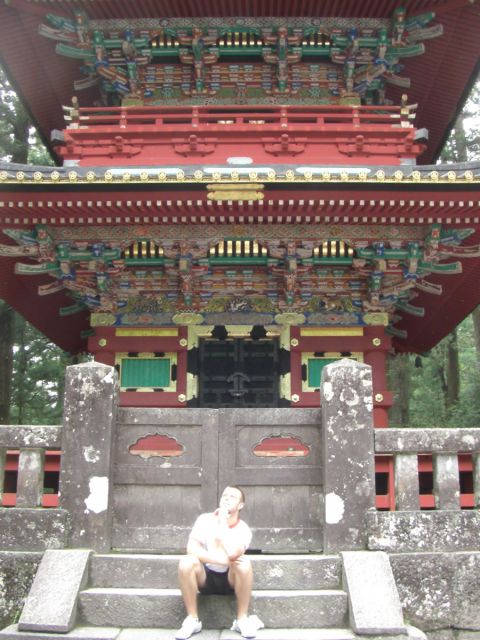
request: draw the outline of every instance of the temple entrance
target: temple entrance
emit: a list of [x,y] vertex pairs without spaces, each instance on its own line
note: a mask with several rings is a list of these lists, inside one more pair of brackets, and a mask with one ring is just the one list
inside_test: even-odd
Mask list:
[[224,340],[200,339],[198,357],[199,386],[198,393],[198,406],[206,408],[234,408],[277,407],[279,402],[279,350],[278,339],[265,339],[229,338]]
[[132,551],[179,552],[184,550],[192,524],[201,511],[211,511],[218,503],[219,496],[226,485],[241,485],[247,496],[244,517],[254,532],[252,550],[278,552],[321,550],[323,522],[322,518],[321,425],[320,409],[243,409],[120,409],[115,446],[115,471],[113,493],[113,545],[115,549]]

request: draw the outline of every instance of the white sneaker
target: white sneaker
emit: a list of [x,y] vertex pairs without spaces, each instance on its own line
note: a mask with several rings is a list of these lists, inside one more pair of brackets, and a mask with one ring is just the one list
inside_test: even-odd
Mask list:
[[257,616],[246,616],[242,618],[234,620],[232,625],[231,630],[240,633],[243,638],[255,638],[258,630],[264,627],[263,621],[262,623]]
[[186,640],[194,634],[199,633],[202,629],[202,624],[200,620],[189,615],[184,620],[181,627],[177,632],[175,636],[176,640]]

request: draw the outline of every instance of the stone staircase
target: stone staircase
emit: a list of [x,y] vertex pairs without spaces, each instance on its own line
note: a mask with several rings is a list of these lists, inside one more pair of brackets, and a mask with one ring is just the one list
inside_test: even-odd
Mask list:
[[[121,627],[160,628],[178,629],[185,615],[180,592],[175,586],[179,556],[100,556],[92,557],[91,574],[91,587],[80,593],[79,618],[81,623],[98,626],[107,626],[113,623]],[[347,623],[347,596],[340,586],[340,561],[339,557],[307,556],[252,556],[255,579],[255,590],[252,595],[251,612],[257,614],[267,628],[344,627]],[[235,616],[234,598],[221,596],[201,596],[199,600],[200,614],[204,629],[229,629]],[[238,639],[238,634],[232,636]]]
[[[90,554],[85,551],[59,551],[46,554],[84,554],[86,561],[84,574],[79,580],[72,612],[54,612],[55,599],[49,591],[57,592],[56,602],[62,600],[62,585],[58,578],[61,564],[57,566],[57,578],[53,569],[38,573],[18,625],[13,625],[0,632],[0,640],[50,640],[64,638],[72,640],[154,640],[173,639],[185,615],[176,576],[179,556],[159,555]],[[356,636],[350,626],[349,597],[343,586],[342,558],[338,556],[312,555],[252,555],[255,589],[252,595],[251,613],[257,615],[265,624],[266,628],[258,632],[257,638],[265,640],[353,640]],[[199,602],[203,631],[195,636],[199,640],[240,640],[240,634],[228,631],[235,616],[234,598],[229,596],[199,596]],[[393,633],[406,635],[406,629],[382,626],[375,633]],[[44,612],[50,606],[54,605],[49,618]],[[63,559],[57,555],[57,563]]]

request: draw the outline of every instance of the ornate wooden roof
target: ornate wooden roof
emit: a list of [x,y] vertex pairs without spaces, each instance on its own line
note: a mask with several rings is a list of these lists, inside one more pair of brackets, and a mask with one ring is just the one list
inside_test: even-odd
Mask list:
[[210,173],[207,165],[164,166],[162,172],[148,167],[82,167],[57,169],[6,165],[0,168],[1,191],[0,220],[7,237],[2,249],[1,294],[65,349],[76,351],[83,345],[78,330],[88,329],[86,309],[93,313],[93,321],[102,325],[195,322],[265,324],[287,321],[302,324],[389,324],[397,350],[427,351],[480,302],[478,285],[480,244],[480,165],[389,166],[364,168],[300,167],[292,164],[250,168],[247,175],[238,175],[227,166]]
[[[386,20],[392,17],[392,5],[388,0],[373,0],[367,3],[350,0],[324,2],[279,0],[273,3],[240,0],[224,3],[203,0],[193,3],[188,0],[110,1],[106,0],[34,2],[29,0],[10,0],[0,6],[0,47],[1,57],[16,87],[25,100],[45,140],[49,140],[50,132],[62,126],[61,104],[69,104],[74,91],[73,84],[79,74],[77,61],[60,57],[54,53],[55,44],[39,34],[39,26],[46,23],[46,14],[56,14],[71,18],[73,9],[84,10],[92,20],[102,21],[123,18],[126,22],[144,18],[161,20],[167,30],[170,19],[192,19],[215,15],[217,19],[241,16],[251,19],[263,19],[267,16],[289,19],[302,18],[311,20],[313,28],[319,27],[325,18],[360,20]],[[480,24],[479,5],[465,0],[413,0],[405,3],[408,17],[433,12],[437,25],[442,25],[443,35],[427,42],[424,55],[401,60],[406,75],[411,79],[411,88],[407,90],[411,103],[418,103],[417,126],[430,129],[430,144],[420,160],[428,164],[437,157],[459,110],[477,73],[479,56],[477,40]],[[91,105],[95,99],[95,90],[88,89],[80,94],[81,105]],[[390,96],[398,103],[404,88],[394,86]]]
[[[1,57],[46,138],[52,129],[63,168],[0,165],[0,227],[6,239],[1,243],[0,295],[63,348],[75,352],[83,348],[91,317],[94,326],[164,326],[189,323],[318,326],[385,324],[398,350],[428,351],[480,302],[477,286],[480,258],[480,166],[415,164],[435,159],[478,67],[479,6],[462,0],[406,2],[406,12],[398,6],[392,17],[391,2],[12,1],[0,6]],[[407,77],[412,78],[408,99],[402,97]],[[75,79],[80,101],[71,101]],[[384,81],[394,85],[386,100]],[[86,76],[78,82],[79,61]],[[91,107],[101,97],[108,106]],[[144,65],[157,56],[162,64]]]

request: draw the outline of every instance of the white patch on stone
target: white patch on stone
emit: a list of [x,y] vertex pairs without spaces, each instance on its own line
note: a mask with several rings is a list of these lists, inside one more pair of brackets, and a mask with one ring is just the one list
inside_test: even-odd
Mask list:
[[322,392],[323,394],[323,399],[327,401],[331,401],[333,399],[334,395],[333,391],[332,384],[331,382],[325,382],[323,386]]
[[345,509],[344,500],[339,496],[333,492],[326,494],[325,499],[325,515],[327,524],[336,524],[342,520],[344,513]]
[[277,567],[273,566],[268,568],[267,573],[270,579],[277,578],[282,578],[284,575],[284,571],[281,567]]
[[114,379],[113,374],[114,369],[112,369],[104,376],[103,381],[103,382],[108,383],[112,383]]
[[95,463],[99,461],[100,457],[99,451],[94,448],[94,447],[90,445],[91,446],[84,446],[83,449],[83,455],[86,462]]
[[463,444],[473,447],[475,446],[475,439],[473,435],[467,434],[465,435],[463,435],[461,439]]
[[84,500],[86,507],[84,513],[88,514],[88,513],[92,512],[97,514],[107,510],[108,505],[109,483],[108,477],[104,476],[103,477],[93,476],[89,481],[89,487],[90,495]]

